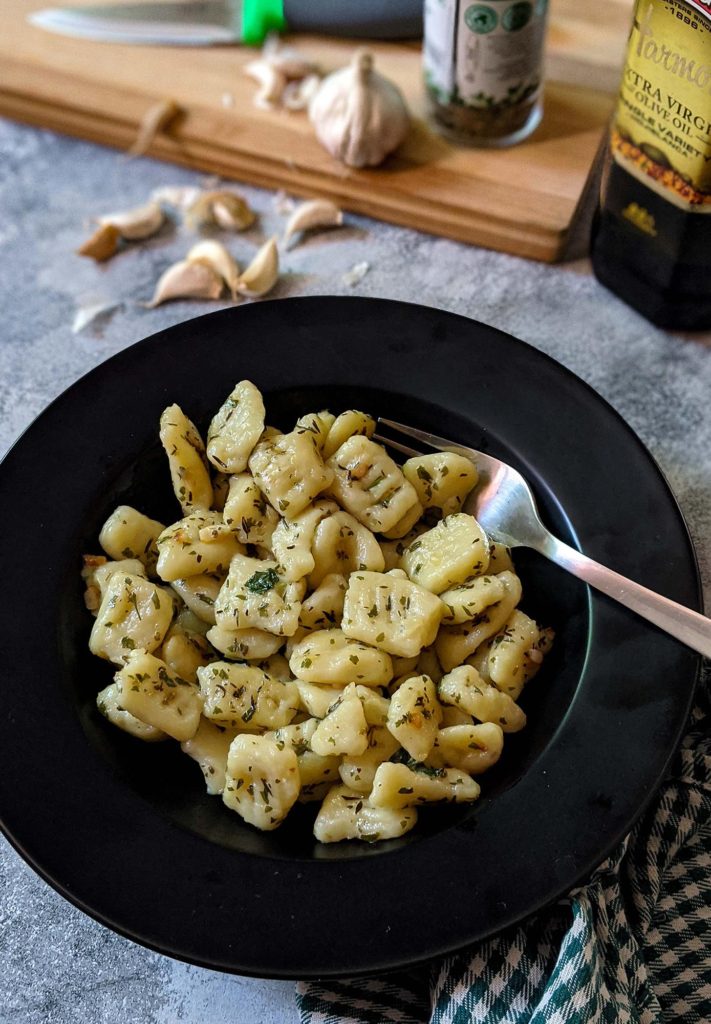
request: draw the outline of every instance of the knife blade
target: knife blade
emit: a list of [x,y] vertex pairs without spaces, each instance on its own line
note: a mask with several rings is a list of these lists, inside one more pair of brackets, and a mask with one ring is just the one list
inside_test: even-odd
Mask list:
[[422,32],[422,0],[174,0],[167,2],[129,2],[62,8],[48,8],[31,13],[27,20],[40,28],[71,37],[118,43],[187,46],[200,46],[233,43],[259,44],[270,31],[311,31],[343,36],[382,38],[417,38]]

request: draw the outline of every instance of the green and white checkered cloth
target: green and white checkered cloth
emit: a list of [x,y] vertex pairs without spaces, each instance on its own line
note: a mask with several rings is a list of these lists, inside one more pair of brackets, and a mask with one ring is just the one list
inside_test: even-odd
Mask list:
[[553,906],[493,938],[414,972],[368,979],[297,983],[297,1001],[302,1024],[553,1024],[711,1024],[711,706],[709,695],[711,672],[707,668],[687,732],[667,778],[647,812],[612,857],[602,864],[586,883]]

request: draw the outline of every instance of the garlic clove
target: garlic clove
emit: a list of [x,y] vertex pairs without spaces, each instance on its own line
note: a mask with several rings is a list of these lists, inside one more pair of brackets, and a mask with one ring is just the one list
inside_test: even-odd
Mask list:
[[210,267],[201,262],[192,262],[188,260],[182,260],[169,267],[161,276],[156,286],[153,298],[148,306],[153,308],[168,300],[188,298],[218,299],[222,291],[223,285],[221,277]]
[[91,237],[81,245],[77,251],[78,255],[90,257],[98,262],[102,262],[114,255],[117,250],[121,232],[112,224],[101,224]]
[[358,50],[348,66],[333,73],[323,80],[309,106],[309,115],[321,144],[335,157],[350,167],[376,166],[403,141],[409,129],[409,116],[405,102],[398,88],[388,79],[374,70],[372,54],[364,50]]
[[287,109],[296,111],[307,109],[320,84],[321,80],[319,74],[309,74],[301,79],[289,81],[286,86],[282,95],[282,105]]
[[151,236],[159,231],[164,221],[164,214],[159,204],[154,200],[145,205],[124,211],[120,211],[105,215],[99,218],[99,225],[113,225],[124,240],[140,240]]
[[271,238],[260,248],[252,261],[237,281],[237,289],[241,294],[252,298],[262,296],[271,290],[277,281],[279,272],[279,261],[276,238]]
[[205,192],[199,195],[189,207],[186,213],[186,220],[189,226],[198,227],[205,225],[214,224],[224,229],[236,231],[242,231],[254,224],[257,216],[243,197],[236,193],[224,190]]
[[188,262],[205,264],[220,276],[230,291],[233,300],[236,299],[236,291],[239,274],[239,267],[224,245],[214,240],[206,240],[198,243],[190,249],[186,258]]
[[242,231],[253,225],[256,220],[256,214],[241,197],[228,193],[224,193],[221,198],[214,199],[212,209],[214,221],[220,227],[227,230]]
[[285,74],[270,63],[262,59],[250,62],[244,67],[244,73],[256,81],[260,87],[254,97],[253,104],[263,109],[273,109],[280,101],[285,88],[287,79]]
[[340,226],[343,222],[343,215],[341,210],[332,202],[328,200],[312,200],[300,204],[291,215],[286,225],[284,239],[286,243],[297,233],[321,227],[327,227]]
[[301,79],[312,74],[316,74],[316,66],[294,48],[283,45],[278,35],[272,34],[266,39],[262,49],[262,60],[281,72],[288,79]]

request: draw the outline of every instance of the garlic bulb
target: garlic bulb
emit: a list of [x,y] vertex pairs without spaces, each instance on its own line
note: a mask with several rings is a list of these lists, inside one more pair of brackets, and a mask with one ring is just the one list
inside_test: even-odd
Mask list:
[[403,98],[398,88],[389,80],[374,70],[372,54],[360,49],[354,56],[350,65],[335,72],[324,79],[309,106],[309,115],[321,144],[334,156],[349,166],[358,167],[377,165],[404,140],[409,127],[409,115]]

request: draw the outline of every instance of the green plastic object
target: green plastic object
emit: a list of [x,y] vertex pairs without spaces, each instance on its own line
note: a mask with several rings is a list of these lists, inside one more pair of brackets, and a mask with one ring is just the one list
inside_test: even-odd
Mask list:
[[283,32],[288,28],[284,15],[284,7],[283,0],[243,0],[242,7],[242,42],[248,45],[259,45],[270,32]]

